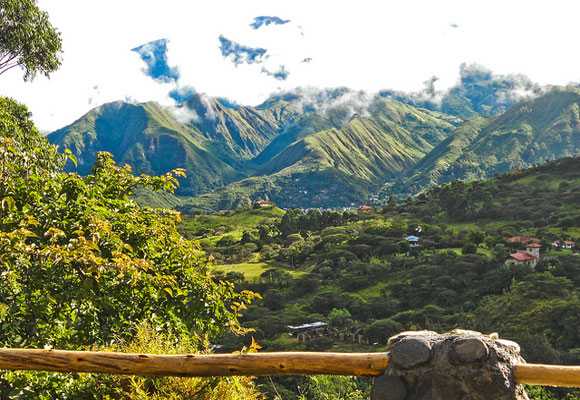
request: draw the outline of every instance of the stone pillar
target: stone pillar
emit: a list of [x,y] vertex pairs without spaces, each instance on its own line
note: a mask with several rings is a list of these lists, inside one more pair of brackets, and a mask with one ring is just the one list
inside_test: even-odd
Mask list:
[[530,400],[521,385],[516,385],[512,372],[512,365],[525,362],[520,355],[520,349],[517,343],[499,339],[493,335],[484,335],[479,332],[456,330],[442,335],[431,331],[404,332],[389,339],[387,349],[389,357],[389,365],[383,376],[374,379],[371,400]]

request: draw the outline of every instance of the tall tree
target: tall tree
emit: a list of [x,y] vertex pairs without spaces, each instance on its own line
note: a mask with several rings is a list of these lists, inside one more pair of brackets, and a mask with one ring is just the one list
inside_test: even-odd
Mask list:
[[61,64],[62,42],[60,34],[51,24],[47,13],[39,9],[35,0],[0,0],[0,75],[16,67],[24,69],[24,80],[31,80],[39,73],[48,77],[51,73],[58,69]]

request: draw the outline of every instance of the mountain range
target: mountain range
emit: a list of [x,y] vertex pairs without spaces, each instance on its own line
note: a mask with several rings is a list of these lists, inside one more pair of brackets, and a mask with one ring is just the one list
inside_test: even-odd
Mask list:
[[[258,106],[243,106],[221,99],[192,93],[177,107],[166,108],[152,102],[142,103],[114,102],[97,107],[70,125],[48,135],[48,140],[62,148],[70,148],[78,159],[78,166],[68,168],[87,175],[98,151],[110,151],[119,163],[129,163],[137,173],[161,174],[172,168],[185,168],[187,173],[172,203],[210,209],[238,207],[260,198],[269,198],[283,207],[336,207],[357,204],[372,199],[415,194],[430,186],[458,179],[478,179],[551,160],[580,154],[580,89],[572,86],[539,89],[527,81],[499,79],[478,72],[462,74],[462,83],[444,94],[381,92],[374,95],[342,88],[324,90],[302,89],[274,95]],[[522,98],[515,95],[524,86],[529,94]],[[147,198],[153,203],[156,197],[148,193]]]

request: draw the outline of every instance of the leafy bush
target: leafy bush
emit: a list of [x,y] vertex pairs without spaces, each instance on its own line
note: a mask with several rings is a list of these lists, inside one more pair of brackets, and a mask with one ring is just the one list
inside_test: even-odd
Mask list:
[[[92,173],[85,177],[61,172],[66,158],[74,160],[70,153],[60,156],[35,129],[26,108],[9,99],[0,98],[0,271],[4,284],[0,286],[0,345],[11,347],[37,347],[50,346],[66,349],[110,346],[117,341],[130,342],[138,325],[146,321],[155,332],[173,334],[178,338],[190,337],[196,349],[203,350],[207,344],[225,331],[244,332],[238,322],[239,313],[256,295],[248,291],[238,293],[231,282],[214,280],[207,270],[205,257],[195,242],[184,239],[175,229],[181,217],[175,212],[140,207],[131,197],[136,188],[144,187],[156,190],[173,190],[182,171],[177,170],[160,177],[134,176],[129,166],[118,167],[109,153],[99,153]],[[25,375],[12,379],[10,374],[3,374],[2,385],[24,379],[32,392],[41,391],[51,385],[50,374]],[[88,384],[83,378],[69,387]],[[92,388],[104,388],[103,397],[109,390],[106,385]]]
[[[193,399],[216,400],[228,399],[233,400],[252,400],[262,398],[254,387],[251,379],[242,377],[224,378],[201,378],[118,376],[91,374],[71,374],[28,372],[4,372],[0,385],[0,398],[49,400],[56,399],[88,399],[164,400]],[[133,353],[166,354],[193,353],[199,351],[197,340],[189,336],[177,336],[168,332],[158,332],[146,323],[136,326],[134,339],[110,348],[103,348],[102,351],[119,351]]]

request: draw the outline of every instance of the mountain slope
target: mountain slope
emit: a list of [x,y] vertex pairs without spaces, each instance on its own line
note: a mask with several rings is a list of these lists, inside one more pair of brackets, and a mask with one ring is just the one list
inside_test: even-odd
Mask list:
[[405,174],[403,177],[396,182],[387,184],[386,190],[396,194],[415,193],[436,184],[445,183],[452,177],[446,172],[455,165],[456,161],[461,157],[464,151],[472,142],[477,137],[481,130],[488,122],[485,118],[480,117],[476,117],[457,128],[452,135],[447,138],[437,146],[409,170]]
[[436,144],[448,136],[454,127],[451,122],[459,123],[459,120],[445,118],[441,115],[422,110],[391,100],[380,99],[370,107],[370,116],[355,115],[342,127],[329,129],[306,135],[291,144],[265,164],[258,170],[261,175],[273,174],[289,168],[302,171],[330,168],[374,185],[379,184],[398,175],[421,159]]
[[278,134],[281,129],[298,115],[290,103],[280,101],[260,107],[250,107],[230,104],[223,100],[197,95],[189,97],[182,108],[185,113],[192,113],[194,117],[191,124],[199,130],[206,138],[215,143],[220,143],[229,151],[237,155],[240,160],[248,160],[259,154]]
[[170,113],[155,103],[132,104],[121,102],[113,102],[94,109],[72,124],[48,135],[49,142],[57,144],[62,148],[69,148],[76,155],[78,162],[77,171],[81,174],[88,174],[95,160],[96,152],[107,151],[112,153],[117,162],[130,164],[137,173],[161,174],[175,168],[186,168],[188,176],[181,181],[180,194],[189,195],[221,186],[243,176],[235,168],[236,164],[234,156],[218,149],[197,131],[177,122]]
[[426,154],[408,138],[401,140],[390,132],[380,129],[374,121],[363,118],[355,118],[344,127],[340,129],[331,129],[313,134],[293,144],[264,166],[261,172],[265,175],[275,173],[287,168],[302,170],[313,168],[323,169],[328,168],[335,169],[343,173],[357,177],[370,183],[376,183],[387,177],[395,176]]
[[486,180],[467,182],[456,181],[443,186],[435,187],[405,203],[405,209],[412,214],[433,216],[461,221],[494,221],[495,223],[521,225],[521,221],[526,221],[526,227],[555,227],[567,228],[580,226],[580,211],[577,206],[580,202],[580,157],[571,157],[552,161],[536,167],[515,171]]
[[362,120],[367,121],[366,125],[374,125],[370,130],[386,132],[404,145],[416,148],[423,152],[428,151],[433,147],[449,136],[454,127],[462,122],[461,119],[441,113],[418,108],[387,98],[376,97],[369,104],[362,114],[357,113],[349,114],[339,107],[321,112],[310,112],[293,121],[254,160],[255,164],[266,164],[295,142],[308,136],[332,128],[339,129],[343,127],[348,127],[353,120]]
[[439,145],[424,159],[416,165],[394,186],[385,188],[385,193],[410,194],[425,189],[428,185],[449,182],[456,179],[466,180],[484,178],[507,172],[513,169],[524,168],[551,160],[580,155],[580,90],[573,88],[560,88],[551,91],[533,100],[520,103],[501,115],[491,120],[475,119],[467,123],[456,131],[454,135]]
[[325,116],[314,113],[310,113],[301,116],[289,124],[270,142],[266,148],[251,161],[254,165],[258,166],[266,163],[275,157],[296,141],[311,134],[328,129],[341,127],[339,123],[334,122]]
[[[461,120],[441,114],[419,109],[388,99],[380,99],[370,107],[368,116],[355,115],[342,127],[313,132],[297,129],[280,134],[265,151],[270,159],[262,164],[256,166],[256,176],[232,184],[211,194],[207,194],[193,200],[193,204],[206,208],[225,208],[238,206],[259,198],[270,198],[282,207],[338,207],[358,204],[387,180],[394,179],[421,159],[433,146],[430,142],[437,143],[448,135]],[[330,124],[335,125],[336,121],[318,116],[308,118],[308,123]],[[276,154],[277,147],[283,149]],[[255,160],[262,160],[259,155]]]
[[344,88],[322,91],[303,91],[273,96],[261,105],[254,107],[239,106],[226,101],[195,94],[185,98],[180,109],[170,111],[154,103],[132,104],[117,102],[98,107],[71,125],[49,135],[49,140],[63,148],[69,147],[79,160],[78,172],[88,174],[98,151],[110,151],[118,162],[131,164],[137,172],[160,174],[172,168],[185,168],[188,175],[182,182],[179,195],[197,195],[218,191],[192,202],[219,204],[244,204],[261,197],[275,198],[281,206],[324,207],[358,204],[382,187],[383,196],[415,194],[429,186],[459,179],[479,179],[559,158],[580,154],[580,88],[558,88],[534,99],[517,104],[500,116],[485,118],[478,115],[467,121],[452,115],[411,105],[388,96],[370,96]]
[[522,168],[547,161],[580,154],[580,90],[555,90],[536,99],[519,104],[495,119],[483,129],[458,160],[456,167],[448,172],[452,177],[467,179],[487,177],[500,173],[504,173],[516,168]]
[[[63,148],[70,148],[79,160],[77,171],[82,174],[89,173],[97,151],[110,151],[118,162],[129,164],[139,173],[161,174],[172,168],[185,168],[188,175],[182,182],[179,195],[196,195],[221,188],[228,184],[255,175],[261,179],[251,180],[249,187],[255,187],[255,182],[268,182],[284,193],[288,176],[298,175],[291,187],[300,188],[300,193],[311,192],[313,183],[308,180],[319,179],[320,171],[330,186],[337,185],[343,193],[350,192],[340,204],[353,202],[352,192],[365,197],[369,189],[397,176],[420,159],[435,145],[446,138],[461,120],[439,113],[413,107],[391,99],[375,98],[362,108],[353,107],[348,101],[359,101],[352,92],[345,88],[317,94],[320,98],[313,102],[310,97],[294,95],[274,96],[257,107],[245,107],[195,94],[187,98],[179,109],[170,111],[154,103],[134,104],[119,102],[107,104],[92,110],[74,123],[49,135],[49,140]],[[359,109],[365,114],[351,114]]]

